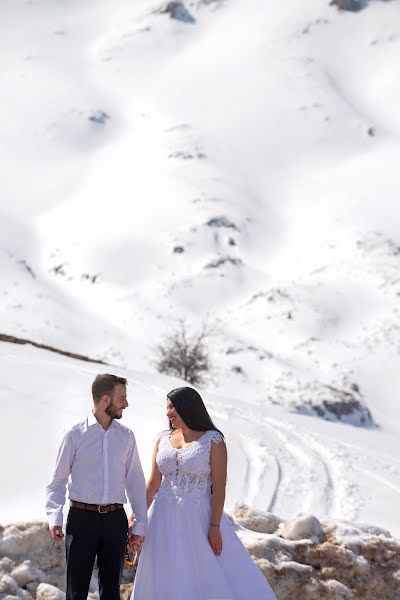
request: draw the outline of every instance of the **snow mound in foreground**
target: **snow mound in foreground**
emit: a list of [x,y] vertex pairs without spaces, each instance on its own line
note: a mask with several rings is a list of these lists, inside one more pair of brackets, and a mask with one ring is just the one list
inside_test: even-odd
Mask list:
[[[398,600],[400,585],[400,541],[392,537],[388,531],[375,526],[334,521],[320,522],[314,515],[301,514],[293,519],[285,521],[272,514],[253,510],[243,504],[238,504],[231,518],[238,533],[250,553],[271,584],[279,600],[293,600],[300,594],[304,600],[312,600],[323,597],[328,600],[351,599],[379,600]],[[63,545],[51,543],[46,523],[28,522],[0,527],[0,600],[63,600],[65,596],[65,561]],[[124,600],[129,600],[134,573],[132,569],[126,568],[120,593]],[[94,574],[90,587],[89,599],[98,600],[97,580]]]
[[[328,521],[320,523],[316,516],[301,514],[288,521],[281,521],[273,515],[252,510],[244,505],[238,505],[233,515],[234,520],[239,523],[241,528],[238,532],[250,553],[265,575],[280,600],[289,600],[297,598],[299,593],[303,599],[311,600],[322,598],[333,600],[345,599],[386,600],[394,600],[399,598],[400,582],[400,541],[392,537],[388,531],[371,525],[353,524],[341,521]],[[270,533],[260,533],[260,522],[267,524],[276,523],[275,532],[269,528]]]

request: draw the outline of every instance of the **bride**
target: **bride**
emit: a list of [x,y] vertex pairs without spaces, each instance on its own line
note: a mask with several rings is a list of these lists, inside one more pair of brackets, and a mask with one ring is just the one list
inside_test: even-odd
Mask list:
[[223,511],[227,470],[227,454],[223,435],[214,425],[199,394],[191,387],[182,387],[171,391],[167,396],[167,414],[171,430],[159,433],[154,450],[151,475],[147,484],[147,505],[151,508],[148,528],[138,564],[131,600],[277,600],[265,577],[253,561],[236,534],[230,521]]

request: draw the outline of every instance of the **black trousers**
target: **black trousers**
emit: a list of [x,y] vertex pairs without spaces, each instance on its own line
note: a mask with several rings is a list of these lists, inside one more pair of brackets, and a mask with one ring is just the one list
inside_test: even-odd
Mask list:
[[66,527],[66,533],[67,583],[66,600],[86,600],[96,556],[99,574],[99,591],[101,600],[120,600],[120,592],[119,588],[122,576],[127,538],[128,526],[126,514],[123,508],[115,511],[103,514],[71,507],[68,516]]

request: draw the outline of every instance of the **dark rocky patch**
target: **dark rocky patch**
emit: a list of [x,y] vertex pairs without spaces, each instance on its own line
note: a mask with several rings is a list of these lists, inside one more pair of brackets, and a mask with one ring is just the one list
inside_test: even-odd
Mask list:
[[367,4],[366,0],[332,0],[330,4],[336,6],[341,10],[357,12],[363,9]]
[[235,230],[238,231],[238,227],[231,221],[226,217],[224,216],[219,216],[221,217],[216,217],[212,218],[207,221],[206,225],[210,227],[221,228],[230,228]]
[[62,350],[58,348],[26,339],[15,336],[0,333],[0,342],[4,342],[16,344],[20,345],[24,345],[29,344],[35,347],[56,353],[61,355],[80,360],[87,362],[95,363],[100,364],[108,364],[104,361],[99,359],[95,359],[87,356]]
[[317,416],[329,421],[338,421],[360,427],[372,427],[376,426],[370,411],[364,401],[358,384],[345,381],[340,385],[327,384],[316,381],[301,382],[282,379],[268,397],[273,404],[279,404],[283,401],[292,410],[299,413],[313,416]]
[[65,263],[61,263],[50,269],[50,273],[51,272],[57,275],[66,276],[66,272],[64,268],[65,267]]
[[19,262],[18,263],[24,266],[26,270],[31,276],[32,278],[36,278],[35,274],[33,270],[27,262],[26,260],[22,259],[17,261]]
[[93,274],[85,273],[81,275],[81,279],[84,280],[89,281],[93,284],[96,283],[97,280],[100,274],[99,273]]
[[242,259],[238,258],[228,257],[224,257],[217,259],[207,264],[204,268],[209,269],[214,269],[226,264],[231,264],[237,266],[239,266],[243,264],[243,263]]
[[189,24],[193,24],[197,21],[181,1],[172,1],[167,3],[167,5],[158,11],[161,14],[167,14],[173,19]]
[[106,112],[99,110],[100,111],[95,111],[93,114],[88,117],[89,121],[94,122],[92,123],[98,124],[105,125],[110,118],[108,114]]

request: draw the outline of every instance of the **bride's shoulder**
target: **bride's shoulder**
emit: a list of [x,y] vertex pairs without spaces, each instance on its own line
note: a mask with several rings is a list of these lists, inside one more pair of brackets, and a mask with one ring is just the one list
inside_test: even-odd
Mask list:
[[210,442],[213,442],[218,444],[225,443],[225,441],[224,437],[221,432],[220,432],[216,430],[208,430],[207,433],[208,438]]
[[170,430],[163,430],[157,434],[154,440],[154,441],[156,445],[160,443],[163,440],[167,438],[170,434]]

